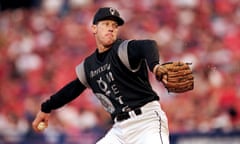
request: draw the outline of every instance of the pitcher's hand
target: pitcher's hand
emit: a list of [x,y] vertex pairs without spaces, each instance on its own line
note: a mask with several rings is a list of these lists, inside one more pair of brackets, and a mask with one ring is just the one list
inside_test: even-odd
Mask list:
[[33,122],[32,123],[32,127],[35,132],[39,132],[43,131],[39,129],[38,126],[40,122],[44,122],[47,128],[48,124],[48,122],[50,114],[51,113],[45,113],[41,111],[39,111],[36,116]]

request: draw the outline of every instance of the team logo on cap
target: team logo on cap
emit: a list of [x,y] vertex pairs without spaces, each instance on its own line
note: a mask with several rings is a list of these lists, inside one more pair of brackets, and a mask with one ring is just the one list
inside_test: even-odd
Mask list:
[[116,11],[116,9],[112,8],[109,9],[109,10],[112,15],[114,15]]

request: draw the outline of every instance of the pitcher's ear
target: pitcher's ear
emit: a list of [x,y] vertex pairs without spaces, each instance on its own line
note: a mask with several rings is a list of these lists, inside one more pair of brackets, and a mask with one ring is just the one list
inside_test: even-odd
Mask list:
[[97,25],[92,25],[91,27],[93,35],[94,34],[96,34],[97,30]]

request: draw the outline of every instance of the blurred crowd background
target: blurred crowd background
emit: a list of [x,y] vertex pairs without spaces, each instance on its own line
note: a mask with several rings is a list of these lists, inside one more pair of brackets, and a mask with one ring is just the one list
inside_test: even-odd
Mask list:
[[194,132],[205,133],[218,131],[227,133],[240,130],[240,7],[240,0],[117,0],[29,0],[1,0],[0,5],[0,144],[43,144],[73,144],[78,143],[91,144],[101,137],[111,125],[110,117],[103,109],[91,91],[87,90],[78,98],[64,107],[52,113],[49,128],[42,133],[34,133],[31,128],[31,123],[40,107],[41,102],[46,99],[67,83],[76,77],[75,67],[84,58],[96,49],[94,39],[90,29],[93,15],[98,8],[104,6],[109,6],[117,8],[126,22],[124,26],[120,28],[120,39],[154,39],[158,43],[161,62],[175,61],[179,60],[192,63],[191,67],[194,71],[195,81],[195,90],[186,93],[178,94],[168,93],[164,87],[149,73],[152,86],[160,96],[162,107],[168,116],[170,133],[190,133]]

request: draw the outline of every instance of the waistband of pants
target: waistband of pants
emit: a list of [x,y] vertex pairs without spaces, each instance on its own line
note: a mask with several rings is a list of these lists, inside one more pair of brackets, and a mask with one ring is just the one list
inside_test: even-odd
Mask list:
[[121,113],[115,116],[114,121],[115,122],[120,122],[128,119],[131,118],[135,117],[140,115],[149,109],[156,107],[160,108],[160,103],[157,101],[153,101],[151,102],[150,102],[139,108],[134,109],[128,112]]

